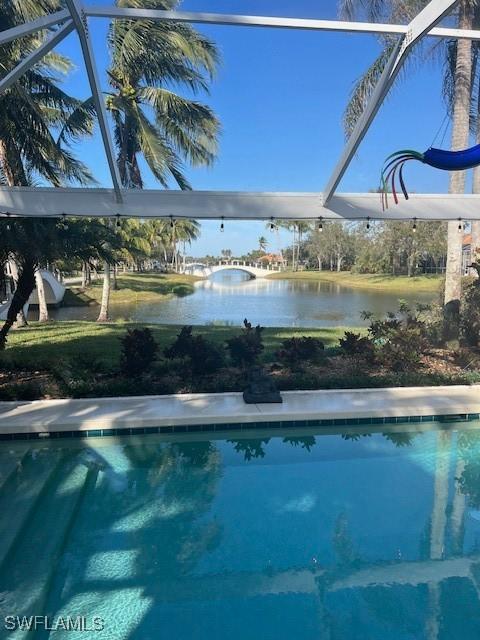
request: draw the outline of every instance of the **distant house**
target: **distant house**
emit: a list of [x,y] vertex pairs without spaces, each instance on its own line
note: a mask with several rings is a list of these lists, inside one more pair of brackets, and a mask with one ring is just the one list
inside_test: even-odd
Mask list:
[[258,259],[258,261],[271,266],[279,266],[284,264],[285,260],[281,254],[276,254],[270,253],[262,256]]

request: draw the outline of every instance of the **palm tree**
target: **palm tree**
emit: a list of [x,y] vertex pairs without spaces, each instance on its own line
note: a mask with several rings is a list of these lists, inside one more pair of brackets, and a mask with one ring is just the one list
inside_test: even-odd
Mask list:
[[[267,223],[267,227],[272,231],[274,230],[278,232],[281,228],[293,231],[292,258],[292,270],[296,270],[295,267],[295,263],[296,231],[296,225],[289,220],[277,220],[273,225],[272,221]],[[283,261],[283,254],[282,259]]]
[[[6,262],[9,268],[13,282],[14,288],[15,290],[18,286],[19,276],[19,268],[14,256],[10,254]],[[23,308],[21,308],[16,316],[15,327],[19,328],[23,327],[27,325],[27,320]]]
[[104,323],[110,321],[109,312],[110,304],[111,282],[111,260],[105,259],[103,262],[103,270],[102,293],[99,314],[96,321],[100,323]]
[[231,258],[232,254],[232,250],[228,249],[222,249],[221,251],[221,255],[224,259],[228,260]]
[[200,225],[197,221],[188,219],[174,220],[174,234],[173,238],[174,242],[173,250],[173,254],[175,258],[175,269],[178,269],[179,265],[178,260],[178,243],[183,244],[183,259],[185,263],[185,252],[187,243],[190,246],[192,242],[196,240],[200,235]]
[[[143,263],[150,257],[157,243],[155,238],[152,234],[152,221],[144,222],[137,219],[122,220],[120,227],[116,230],[122,248],[117,253],[117,261],[129,264],[133,263],[139,271],[142,267]],[[116,279],[116,267],[114,264],[114,279]]]
[[[39,176],[57,187],[65,180],[73,180],[85,184],[93,180],[85,165],[74,158],[64,146],[68,141],[92,130],[91,110],[81,108],[80,102],[64,93],[58,85],[59,75],[68,71],[71,65],[66,58],[51,52],[39,63],[27,72],[8,90],[0,96],[0,183],[10,186],[27,186],[34,183]],[[60,3],[54,0],[30,1],[25,2],[0,0],[0,29],[4,30],[60,8]],[[0,47],[0,75],[5,75],[26,55],[37,48],[45,37],[44,31],[12,42]],[[41,279],[38,284],[41,319],[49,319]],[[22,275],[18,259],[10,255],[9,259],[14,268],[14,277],[17,286]],[[61,133],[57,141],[52,132],[54,128]],[[18,310],[22,323],[23,304]],[[35,278],[35,273],[29,273],[29,279]],[[28,261],[22,263],[24,268],[28,266]]]
[[49,318],[48,308],[46,300],[44,283],[40,268],[38,266],[35,270],[35,281],[37,293],[38,304],[39,310],[39,314],[38,321],[42,323],[48,322]]
[[[204,166],[212,163],[216,154],[219,123],[211,109],[201,103],[181,96],[172,89],[183,86],[190,91],[206,90],[218,64],[218,54],[214,44],[187,24],[142,20],[116,20],[111,23],[108,39],[111,61],[108,73],[112,91],[107,95],[107,106],[113,116],[118,166],[124,187],[140,188],[144,185],[138,160],[141,154],[156,179],[166,188],[171,178],[183,189],[190,186],[183,172],[183,164],[186,160],[191,166]],[[141,7],[172,10],[179,4],[178,0],[142,0]],[[117,0],[117,4],[124,6],[125,2]]]
[[258,242],[259,247],[259,251],[265,253],[266,249],[268,245],[268,241],[263,235],[259,237]]
[[[117,159],[122,185],[128,188],[142,188],[144,183],[139,162],[141,156],[155,178],[163,187],[168,187],[171,179],[182,189],[189,189],[190,185],[184,173],[183,166],[185,162],[193,166],[206,166],[212,163],[216,155],[219,123],[211,109],[200,102],[183,97],[174,91],[174,87],[183,87],[191,91],[206,91],[218,65],[218,53],[214,44],[189,25],[159,21],[125,19],[112,21],[108,36],[111,64],[108,73],[111,88],[106,97],[106,105],[112,116],[114,125],[114,137],[117,149]],[[128,3],[117,0],[118,5],[141,6],[145,8],[172,10],[178,6],[178,0],[133,0]],[[102,305],[100,320],[108,316],[108,288],[110,284],[110,269],[105,264],[103,297],[106,305]],[[177,243],[180,238],[180,229],[175,225],[171,232],[172,266],[176,267],[178,259]],[[91,109],[91,99],[83,107]]]
[[4,263],[12,254],[20,268],[18,285],[13,296],[6,320],[0,332],[0,349],[4,349],[9,330],[13,326],[19,310],[26,304],[35,286],[35,273],[41,261],[46,260],[50,262],[75,258],[87,261],[94,259],[102,259],[111,260],[110,247],[115,245],[115,239],[109,229],[100,221],[72,220],[66,225],[57,219],[15,218],[8,222],[8,229],[4,220],[0,238],[0,260]]
[[[472,41],[464,39],[447,43],[443,58],[446,70],[444,92],[452,117],[452,130],[451,149],[455,150],[468,147],[470,111],[472,96],[472,80],[473,62],[477,57],[472,48]],[[447,233],[447,263],[444,300],[445,332],[445,339],[458,338],[460,300],[461,294],[462,238],[463,234],[458,232],[458,222],[448,222]],[[366,12],[370,20],[375,21],[394,22],[409,21],[427,4],[427,0],[399,0],[392,2],[385,0],[340,0],[340,12],[347,18],[362,16]],[[345,112],[344,123],[347,136],[351,133],[369,98],[395,45],[391,38],[383,38],[385,48],[355,87]],[[458,29],[473,29],[480,23],[480,3],[476,0],[462,0],[459,4],[457,12]],[[464,193],[466,172],[452,172],[450,176],[449,193]]]
[[[472,40],[460,39],[456,44],[454,75],[453,83],[454,91],[452,103],[453,110],[451,149],[456,150],[468,147],[469,135],[470,108],[472,93]],[[462,257],[463,233],[458,232],[458,224],[454,221],[450,221],[447,226],[447,258],[444,303],[444,338],[449,339],[458,339],[459,333],[461,291],[462,287]],[[477,1],[463,0],[459,6],[458,28],[463,29],[472,29],[474,22],[474,13],[473,8]],[[449,193],[461,193],[465,192],[466,172],[451,172],[449,184]]]
[[[310,222],[302,220],[286,220],[284,221],[278,221],[276,224],[277,227],[282,227],[292,231],[293,233],[292,256],[292,270],[297,271],[299,266],[300,252],[304,234],[311,230],[312,226]],[[269,223],[270,227],[271,223]]]
[[[63,92],[59,86],[59,74],[64,74],[71,69],[71,63],[64,57],[50,51],[34,68],[29,70],[9,89],[0,96],[0,181],[9,186],[27,186],[41,176],[55,186],[61,186],[65,180],[71,180],[84,184],[94,181],[86,166],[74,157],[65,146],[69,141],[92,131],[91,109],[81,107],[81,102]],[[6,75],[26,55],[40,46],[46,34],[40,33],[17,40],[0,47],[0,76]],[[39,11],[27,12],[26,7],[38,5],[57,10],[60,3],[53,0],[43,0],[38,3],[0,0],[0,30],[11,28],[23,20],[34,19]],[[57,140],[53,137],[52,127],[61,131]]]

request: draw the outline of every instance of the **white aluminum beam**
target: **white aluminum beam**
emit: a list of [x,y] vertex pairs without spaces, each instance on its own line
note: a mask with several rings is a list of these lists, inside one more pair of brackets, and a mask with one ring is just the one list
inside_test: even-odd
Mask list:
[[409,23],[407,33],[400,42],[400,46],[395,48],[363,113],[356,125],[350,137],[342,155],[325,189],[324,195],[325,203],[329,202],[369,128],[411,50],[429,31],[437,23],[457,5],[459,0],[433,0]]
[[[94,6],[85,6],[85,12],[87,16],[104,18],[123,19],[121,18],[158,20],[202,24],[210,24],[238,26],[276,28],[305,30],[359,33],[389,35],[405,35],[409,29],[408,25],[329,20],[309,19],[298,18],[205,13],[193,12],[182,12],[135,8],[124,8],[109,6]],[[428,31],[428,36],[451,39],[464,38],[476,41],[480,40],[480,30],[464,30],[452,28],[435,27]]]
[[47,40],[40,46],[26,57],[4,77],[0,81],[0,94],[4,93],[12,84],[28,70],[34,66],[38,62],[50,51],[70,33],[75,29],[71,20],[61,27]]
[[0,187],[0,215],[48,217],[53,216],[105,217],[158,218],[222,219],[255,220],[284,219],[381,220],[395,219],[406,220],[480,220],[480,194],[411,194],[408,202],[401,200],[399,204],[382,212],[380,195],[375,193],[361,194],[339,194],[334,196],[325,208],[321,193],[216,192],[210,191],[122,190],[123,203],[116,203],[113,189]]
[[80,0],[65,0],[76,28],[79,38],[82,50],[87,73],[93,98],[105,151],[117,202],[121,202],[122,198],[121,191],[121,181],[115,157],[115,152],[112,138],[108,123],[106,108],[94,56],[93,48],[91,42],[88,31],[88,27],[83,6]]
[[3,45],[23,36],[27,36],[60,23],[64,22],[69,18],[69,14],[67,10],[62,10],[48,15],[42,16],[35,20],[0,32],[0,45]]
[[397,25],[327,20],[261,16],[172,11],[138,8],[123,8],[111,6],[85,6],[87,16],[118,19],[145,19],[172,22],[183,22],[199,24],[211,24],[236,26],[282,28],[291,29],[329,31],[344,31],[389,34],[404,34],[407,29],[406,25]]

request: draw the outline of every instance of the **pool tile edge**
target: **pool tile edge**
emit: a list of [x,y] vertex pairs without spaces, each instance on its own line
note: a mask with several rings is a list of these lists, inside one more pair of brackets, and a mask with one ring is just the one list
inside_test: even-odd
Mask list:
[[284,404],[245,405],[241,393],[158,396],[48,400],[0,403],[0,440],[69,437],[98,437],[152,433],[173,434],[237,430],[246,431],[258,428],[288,428],[335,427],[347,425],[390,425],[402,422],[462,422],[480,419],[480,385],[441,387],[407,387],[376,389],[293,391],[283,392]]

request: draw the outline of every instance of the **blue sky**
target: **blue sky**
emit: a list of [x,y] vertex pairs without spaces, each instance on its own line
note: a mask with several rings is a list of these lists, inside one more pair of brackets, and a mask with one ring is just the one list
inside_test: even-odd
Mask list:
[[[221,52],[222,64],[209,96],[202,97],[216,112],[222,123],[219,158],[212,168],[186,171],[194,189],[286,191],[322,191],[344,145],[341,116],[354,82],[368,67],[381,50],[376,37],[360,34],[349,35],[331,33],[217,26],[197,26],[216,42]],[[441,64],[423,61],[412,69],[409,78],[405,76],[383,107],[340,187],[340,191],[367,191],[377,187],[380,167],[387,154],[400,148],[413,148],[423,151],[431,145],[445,115],[441,94]],[[337,3],[333,0],[261,0],[184,0],[181,8],[185,10],[336,19]],[[231,248],[236,254],[256,248],[259,235],[264,234],[271,240],[271,251],[289,240],[283,233],[278,240],[265,231],[265,223],[229,222],[221,235],[218,222],[205,222],[201,238],[192,248],[193,254],[217,253],[223,248]],[[73,33],[58,49],[72,58],[77,67],[66,83],[68,90],[79,97],[88,97],[89,88],[76,37]],[[447,191],[447,175],[422,166],[407,169],[406,175],[410,191]],[[95,176],[102,186],[111,186],[98,134],[93,139],[80,145],[77,151],[93,170]],[[106,43],[107,20],[90,19],[90,24],[98,66],[102,74],[108,63]],[[146,181],[148,186],[156,187],[150,176]],[[448,132],[443,144],[449,146]],[[114,4],[108,0],[103,0],[102,4]]]

